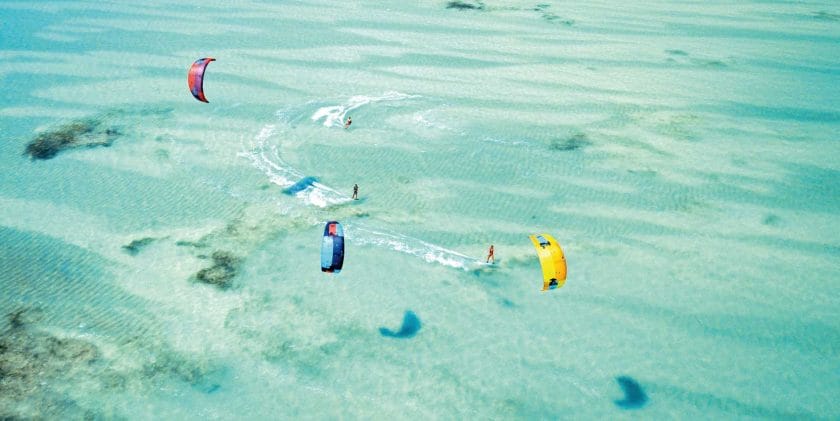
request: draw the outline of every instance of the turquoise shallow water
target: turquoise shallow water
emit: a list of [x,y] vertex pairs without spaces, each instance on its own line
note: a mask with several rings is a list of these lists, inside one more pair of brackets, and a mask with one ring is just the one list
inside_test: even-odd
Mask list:
[[[0,268],[0,332],[0,415],[25,418],[234,419],[322,418],[425,419],[835,419],[840,417],[838,254],[840,86],[840,9],[832,2],[771,3],[763,2],[644,2],[618,7],[609,2],[466,2],[472,9],[447,8],[447,2],[322,2],[143,2],[0,2]],[[32,138],[79,120],[96,122],[95,136],[111,135],[111,146],[65,150],[49,160],[32,160],[23,153]],[[527,235],[547,231],[563,245],[570,269],[563,289],[542,293],[538,261]],[[345,267],[338,276],[322,274],[318,267],[323,222],[341,220],[348,236]],[[209,105],[191,99],[184,79],[191,62],[212,55],[204,83]],[[233,273],[228,289],[196,282],[209,269]],[[306,176],[318,181],[294,196],[282,192]],[[496,265],[482,265],[489,244],[496,247]],[[359,183],[362,201],[349,200],[353,183]],[[354,118],[350,130],[340,128],[346,115]]]

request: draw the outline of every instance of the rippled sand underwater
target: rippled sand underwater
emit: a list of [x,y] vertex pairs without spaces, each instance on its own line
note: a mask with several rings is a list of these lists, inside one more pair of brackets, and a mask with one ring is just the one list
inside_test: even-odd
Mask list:
[[[13,418],[242,419],[304,418],[457,419],[834,419],[840,417],[838,267],[838,161],[840,8],[832,2],[591,3],[488,1],[394,2],[168,2],[118,3],[0,1],[0,268],[0,416]],[[563,289],[542,293],[539,264],[527,235],[543,231],[557,237],[566,254],[570,274]],[[324,275],[318,268],[323,223],[341,220],[347,241],[344,271]],[[184,79],[192,61],[209,55],[204,104],[191,98]],[[495,245],[497,264],[483,264],[489,244]],[[360,201],[350,199],[353,183],[360,185]]]

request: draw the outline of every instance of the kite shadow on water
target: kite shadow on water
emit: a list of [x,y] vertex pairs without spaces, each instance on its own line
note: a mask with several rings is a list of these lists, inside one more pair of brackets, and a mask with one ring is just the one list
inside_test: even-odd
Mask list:
[[615,400],[615,404],[622,409],[637,409],[646,405],[648,398],[641,386],[636,380],[628,376],[620,376],[615,378],[624,393],[623,399]]
[[386,337],[401,338],[405,339],[414,337],[421,328],[421,322],[415,313],[408,309],[405,313],[402,325],[399,331],[395,332],[387,328],[381,327],[379,330],[381,335]]
[[283,193],[289,195],[294,195],[300,192],[305,190],[317,182],[317,177],[308,176],[303,178],[297,182],[293,185],[283,190]]

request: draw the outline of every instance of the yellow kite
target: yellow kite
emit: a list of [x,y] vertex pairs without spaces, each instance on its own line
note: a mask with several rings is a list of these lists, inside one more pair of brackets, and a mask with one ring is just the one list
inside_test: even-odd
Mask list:
[[553,237],[547,234],[529,235],[536,249],[542,269],[544,284],[543,291],[562,287],[566,281],[567,270],[565,258],[562,250],[559,245]]

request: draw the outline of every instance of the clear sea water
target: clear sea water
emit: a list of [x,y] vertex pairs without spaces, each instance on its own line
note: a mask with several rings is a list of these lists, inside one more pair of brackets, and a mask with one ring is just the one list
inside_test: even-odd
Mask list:
[[[448,8],[446,1],[184,1],[0,1],[0,417],[67,419],[840,419],[840,39],[840,4],[830,1],[646,2],[464,1],[473,8]],[[116,134],[110,147],[73,148],[47,160],[31,160],[23,151],[36,136],[84,119]],[[569,279],[562,289],[541,293],[540,266],[527,235],[544,232],[554,235],[566,251]],[[342,221],[348,239],[344,270],[336,276],[319,269],[320,236],[327,220]],[[204,81],[208,105],[191,98],[185,78],[192,61],[213,56]],[[197,281],[214,263],[213,255],[228,257],[231,285],[224,289]],[[283,191],[305,177],[316,177],[313,187],[293,195]],[[488,245],[495,244],[496,265],[483,264]],[[349,199],[355,182],[362,200]]]

